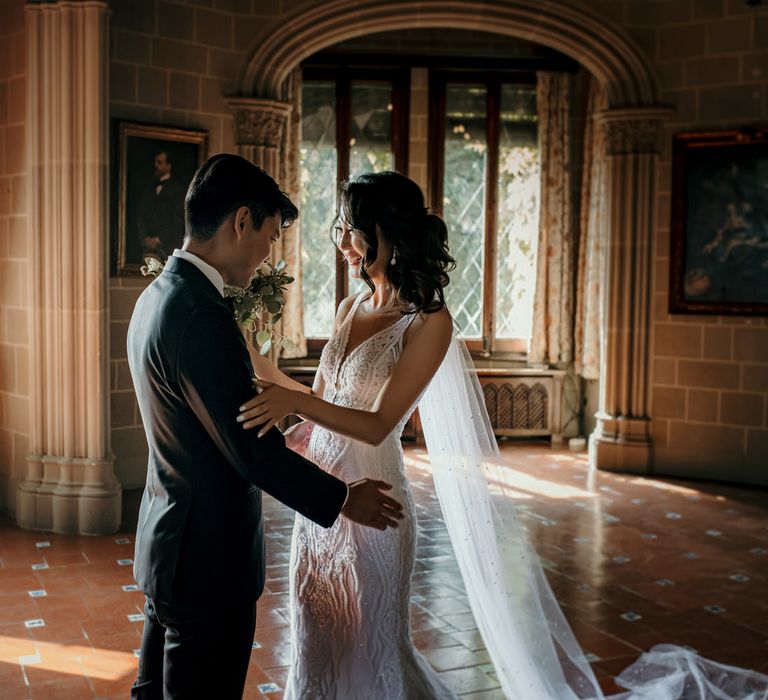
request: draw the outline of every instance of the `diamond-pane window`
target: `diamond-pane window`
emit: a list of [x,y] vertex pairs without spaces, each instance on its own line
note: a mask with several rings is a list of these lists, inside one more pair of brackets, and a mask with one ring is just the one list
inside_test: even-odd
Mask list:
[[457,262],[446,291],[446,301],[470,350],[486,352],[523,352],[531,333],[539,217],[540,172],[537,139],[536,90],[533,81],[514,83],[495,77],[480,77],[470,84],[457,73],[436,72],[431,83],[431,134],[442,141],[431,145],[431,201],[434,208],[441,211],[448,227],[450,252]]
[[367,172],[377,172],[394,169],[394,155],[392,147],[392,85],[387,83],[370,83],[353,81],[351,88],[351,128],[349,173],[351,177]]
[[449,242],[452,256],[458,262],[446,292],[447,303],[463,336],[467,338],[479,338],[482,334],[485,223],[486,171],[487,148],[486,133],[486,90],[484,86],[466,85],[448,85],[446,97],[445,144],[443,194],[443,213],[449,228]]
[[332,327],[336,305],[335,277],[336,271],[336,253],[330,239],[330,223],[335,211],[337,164],[336,129],[336,98],[334,82],[319,82],[304,83],[302,98],[302,140],[300,148],[301,193],[302,289],[304,304],[304,330],[307,337],[329,337]]
[[[353,177],[368,172],[379,172],[394,169],[394,154],[392,144],[392,85],[388,83],[376,83],[353,81],[351,87],[351,125],[349,176]],[[352,294],[359,293],[367,288],[362,280],[356,280],[348,276],[348,291]]]
[[529,339],[531,334],[536,255],[538,236],[540,175],[535,116],[536,95],[533,88],[502,84],[501,95],[499,158],[495,305],[495,337],[501,339]]
[[403,102],[402,93],[404,83],[402,78],[389,74],[381,78],[357,78],[342,71],[330,71],[316,78],[317,70],[305,71],[302,89],[302,113],[300,154],[301,192],[302,287],[304,305],[304,330],[312,348],[317,351],[324,340],[330,336],[337,306],[345,295],[365,289],[363,282],[349,278],[346,266],[337,255],[330,233],[336,208],[339,181],[364,173],[396,169],[396,161],[404,162],[404,155],[396,156],[394,143],[406,143],[402,117],[394,105]]

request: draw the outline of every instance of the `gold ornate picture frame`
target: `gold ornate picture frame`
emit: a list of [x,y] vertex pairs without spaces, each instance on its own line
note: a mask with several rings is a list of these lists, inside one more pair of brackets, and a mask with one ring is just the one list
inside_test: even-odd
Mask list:
[[703,314],[768,315],[768,127],[737,130],[679,133],[673,137],[673,175],[671,216],[670,313]]
[[206,160],[208,153],[208,135],[206,131],[162,127],[130,122],[117,122],[116,175],[113,179],[116,195],[112,198],[116,205],[116,236],[114,272],[118,275],[138,275],[146,257],[165,258],[181,245],[184,233],[184,197],[188,186],[197,168]]

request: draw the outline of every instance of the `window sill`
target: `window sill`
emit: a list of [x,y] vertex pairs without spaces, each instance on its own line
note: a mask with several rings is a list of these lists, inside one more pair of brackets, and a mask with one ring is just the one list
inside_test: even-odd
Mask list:
[[[471,356],[479,374],[497,374],[501,375],[505,373],[532,376],[551,376],[565,374],[565,370],[547,366],[529,366],[525,355],[509,354],[489,356]],[[279,369],[288,374],[306,374],[315,372],[319,364],[319,357],[307,357],[305,358],[291,358],[278,361]]]

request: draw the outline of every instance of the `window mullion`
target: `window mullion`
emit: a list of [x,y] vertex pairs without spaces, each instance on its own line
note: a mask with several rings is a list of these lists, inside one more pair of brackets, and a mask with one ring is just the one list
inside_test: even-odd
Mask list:
[[487,103],[486,126],[487,158],[485,197],[485,243],[483,299],[483,340],[484,350],[487,355],[494,350],[496,261],[497,249],[497,205],[499,170],[500,91],[500,82],[495,80],[487,83]]
[[394,169],[399,172],[408,175],[408,148],[410,109],[410,71],[401,71],[392,82],[392,142]]
[[[345,75],[337,79],[336,87],[337,161],[337,182],[341,183],[348,178],[350,166],[351,110],[351,81],[349,75]],[[337,249],[336,254],[336,303],[337,307],[348,294],[348,286],[346,262]]]
[[429,83],[428,149],[428,163],[429,163],[427,200],[432,211],[443,217],[443,186],[445,155],[446,94],[447,86],[447,81],[431,72]]

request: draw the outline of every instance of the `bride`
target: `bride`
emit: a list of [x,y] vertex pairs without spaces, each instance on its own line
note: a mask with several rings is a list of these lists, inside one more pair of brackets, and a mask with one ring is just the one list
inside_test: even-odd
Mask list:
[[[289,446],[348,483],[364,474],[393,485],[391,495],[403,504],[404,517],[397,528],[366,529],[342,518],[326,531],[297,514],[292,540],[290,570],[291,660],[284,700],[391,700],[456,698],[412,644],[409,626],[410,581],[414,566],[416,515],[404,468],[400,435],[415,406],[419,406],[436,489],[472,610],[506,697],[524,700],[570,700],[605,697],[564,616],[508,499],[496,445],[470,358],[462,342],[453,338],[453,324],[442,293],[454,263],[448,252],[446,224],[426,211],[420,187],[396,172],[361,175],[342,186],[333,239],[348,263],[352,277],[365,281],[368,291],[342,301],[311,390],[287,377],[261,356],[251,353],[261,392],[240,408],[239,423],[262,434],[284,417],[295,413],[305,420],[286,434]],[[631,691],[619,697],[636,700],[768,700],[768,677],[700,659],[687,649],[664,645],[645,654],[616,680]]]
[[409,624],[410,579],[414,568],[416,515],[404,468],[400,434],[416,403],[443,360],[452,338],[452,322],[442,296],[453,261],[447,251],[447,229],[441,218],[427,213],[420,188],[406,177],[392,172],[362,176],[344,185],[333,237],[354,278],[365,280],[370,291],[346,299],[340,304],[331,337],[323,352],[312,392],[280,373],[263,358],[254,357],[262,391],[239,418],[247,429],[259,425],[261,434],[287,414],[299,414],[308,420],[293,430],[287,443],[333,474],[351,481],[365,474],[393,485],[390,495],[403,504],[403,518],[396,529],[367,530],[341,518],[327,531],[302,518],[297,518],[293,534],[290,569],[292,658],[285,699],[421,698],[454,698],[411,643]]

